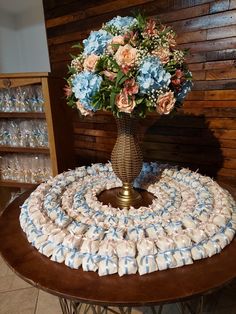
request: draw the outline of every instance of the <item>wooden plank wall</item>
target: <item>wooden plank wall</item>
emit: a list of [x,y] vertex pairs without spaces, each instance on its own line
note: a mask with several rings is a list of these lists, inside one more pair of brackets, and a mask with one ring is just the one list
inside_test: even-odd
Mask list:
[[[117,15],[128,15],[132,9],[144,9],[148,16],[158,16],[163,22],[172,26],[177,33],[179,47],[190,48],[191,53],[187,60],[193,73],[194,87],[184,104],[184,108],[175,118],[151,116],[141,123],[142,127],[146,131],[143,141],[144,160],[160,160],[187,166],[213,176],[236,177],[236,48],[236,0],[221,0],[217,1],[205,0],[162,0],[158,1],[146,0],[103,0],[99,1],[91,0],[44,0],[44,6],[48,41],[52,71],[57,75],[66,77],[66,66],[70,59],[69,53],[76,53],[76,49],[70,49],[73,44],[86,38],[91,29],[99,29],[102,23]],[[74,117],[74,140],[75,150],[80,164],[108,160],[116,137],[116,129],[113,117],[108,114],[97,114],[92,118],[80,119],[75,112]]]

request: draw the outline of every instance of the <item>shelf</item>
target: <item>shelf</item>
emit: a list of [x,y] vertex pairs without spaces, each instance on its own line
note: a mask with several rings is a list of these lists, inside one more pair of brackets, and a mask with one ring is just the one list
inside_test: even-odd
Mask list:
[[0,186],[7,187],[26,188],[25,189],[37,188],[35,187],[39,184],[33,183],[29,183],[13,181],[0,181]]
[[0,112],[0,118],[24,118],[41,119],[45,119],[45,117],[46,117],[44,112]]
[[24,153],[31,153],[44,154],[48,154],[50,153],[49,148],[35,147],[17,147],[1,146],[0,144],[0,152],[7,152]]

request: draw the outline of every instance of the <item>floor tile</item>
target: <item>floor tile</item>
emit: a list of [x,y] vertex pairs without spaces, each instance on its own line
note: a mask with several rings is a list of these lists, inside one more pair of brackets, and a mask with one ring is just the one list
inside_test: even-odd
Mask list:
[[25,288],[30,288],[33,286],[31,285],[19,277],[20,276],[14,275],[13,281],[12,283],[11,290],[15,290]]
[[38,290],[35,288],[29,288],[25,289],[22,289],[8,292],[0,293],[0,313],[3,314],[34,314],[38,295]]
[[0,257],[0,277],[13,274],[13,272],[7,265],[1,256]]
[[16,275],[4,275],[6,276],[1,276],[0,279],[0,292],[7,292],[7,291],[11,290],[12,285],[14,280],[14,276]]
[[39,293],[36,311],[35,314],[61,314],[62,312],[60,307],[59,300],[57,297],[47,293],[43,291],[39,291]]

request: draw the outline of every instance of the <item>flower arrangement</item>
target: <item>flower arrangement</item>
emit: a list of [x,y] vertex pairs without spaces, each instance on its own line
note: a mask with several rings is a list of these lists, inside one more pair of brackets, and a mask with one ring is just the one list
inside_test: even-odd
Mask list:
[[186,51],[176,49],[175,33],[171,28],[163,25],[158,20],[148,19],[140,14],[135,17],[122,17],[118,16],[103,25],[99,31],[92,31],[87,39],[83,40],[83,45],[75,45],[80,48],[80,53],[73,57],[69,70],[69,75],[65,89],[68,104],[77,107],[82,115],[90,115],[99,110],[110,111],[119,118],[124,112],[136,116],[145,117],[147,113],[155,111],[161,114],[167,114],[181,106],[185,97],[192,87],[192,76],[185,62]]

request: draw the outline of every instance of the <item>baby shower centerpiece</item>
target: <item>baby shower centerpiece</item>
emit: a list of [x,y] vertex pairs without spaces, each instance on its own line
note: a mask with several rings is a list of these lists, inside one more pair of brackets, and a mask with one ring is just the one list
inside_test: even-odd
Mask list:
[[138,117],[144,118],[148,112],[155,112],[166,115],[180,107],[185,97],[190,90],[192,85],[190,72],[184,60],[186,52],[176,48],[175,33],[171,28],[163,25],[156,19],[148,19],[140,14],[135,17],[122,17],[118,16],[103,25],[99,31],[92,31],[87,39],[83,40],[83,45],[77,45],[81,50],[79,54],[73,57],[69,70],[70,75],[67,80],[68,84],[65,89],[67,100],[69,105],[77,107],[82,115],[90,115],[99,110],[111,111],[116,118],[118,129],[117,141],[112,153],[112,165],[115,172],[123,183],[123,187],[117,194],[118,205],[127,207],[141,202],[141,196],[132,188],[132,182],[139,173],[142,166],[142,154],[137,142],[137,132],[135,127]]

